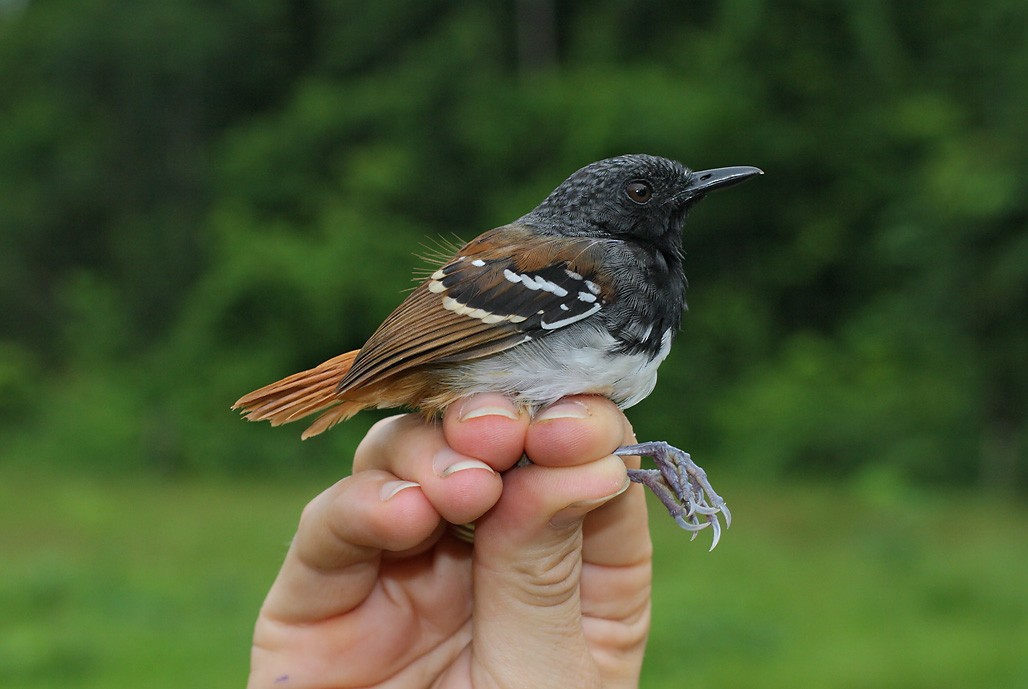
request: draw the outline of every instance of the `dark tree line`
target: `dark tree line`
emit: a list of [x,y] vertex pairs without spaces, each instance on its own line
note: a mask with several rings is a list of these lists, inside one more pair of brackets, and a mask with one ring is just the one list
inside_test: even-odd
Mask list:
[[570,171],[600,157],[639,150],[674,157],[696,167],[754,163],[769,174],[726,197],[713,197],[694,211],[685,239],[691,313],[654,396],[631,414],[640,431],[757,470],[850,474],[872,470],[923,480],[1023,485],[1028,398],[1028,153],[1023,134],[1028,96],[1027,11],[1021,1],[906,3],[736,0],[721,2],[390,2],[251,1],[138,3],[111,0],[0,2],[0,450],[10,458],[108,467],[148,466],[167,471],[243,471],[338,458],[364,427],[358,423],[313,448],[296,443],[296,432],[249,428],[226,411],[239,392],[359,344],[398,301],[433,237],[470,236],[523,214]]

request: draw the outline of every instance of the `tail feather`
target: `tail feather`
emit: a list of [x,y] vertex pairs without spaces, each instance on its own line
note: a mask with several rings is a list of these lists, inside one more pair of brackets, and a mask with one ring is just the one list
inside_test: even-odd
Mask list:
[[266,420],[276,426],[294,421],[314,413],[334,407],[317,419],[313,425],[303,433],[303,438],[312,437],[368,406],[366,402],[344,401],[337,396],[337,386],[351,368],[359,350],[355,350],[338,356],[323,363],[314,368],[294,374],[245,395],[236,402],[232,408],[241,410],[245,419],[252,421]]
[[[302,417],[306,407],[311,407],[310,411],[314,411],[321,404],[333,397],[338,384],[345,372],[325,371],[319,374],[314,373],[317,368],[294,375],[254,392],[238,401],[235,405],[249,408],[248,419],[253,420],[273,419],[280,414],[287,415],[279,423],[284,423]],[[255,398],[252,404],[245,404],[251,396]]]
[[331,428],[338,423],[344,421],[370,405],[366,402],[348,401],[344,401],[318,416],[315,420],[301,435],[301,439],[304,440],[317,435]]

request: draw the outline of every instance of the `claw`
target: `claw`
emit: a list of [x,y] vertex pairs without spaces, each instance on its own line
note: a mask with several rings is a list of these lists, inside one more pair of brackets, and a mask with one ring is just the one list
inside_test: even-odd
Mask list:
[[708,552],[712,552],[717,545],[720,539],[721,533],[721,526],[716,517],[711,517],[710,522],[708,522],[712,525],[713,533],[712,543]]
[[709,516],[717,514],[723,510],[716,507],[712,507],[695,503],[690,508],[689,514],[697,513],[702,515]]
[[[688,454],[663,442],[650,442],[621,447],[614,451],[614,455],[640,455],[653,457],[658,469],[645,469],[629,470],[629,478],[650,488],[665,506],[678,525],[692,534],[692,541],[701,530],[711,526],[713,535],[710,551],[718,544],[722,533],[722,527],[717,516],[719,512],[724,515],[726,530],[731,524],[732,515],[725,502],[713,489],[704,470],[693,462]],[[700,515],[705,519],[701,524]]]
[[688,521],[682,516],[678,516],[674,518],[676,522],[682,529],[693,532],[698,532],[706,528],[710,525],[710,522],[702,523]]

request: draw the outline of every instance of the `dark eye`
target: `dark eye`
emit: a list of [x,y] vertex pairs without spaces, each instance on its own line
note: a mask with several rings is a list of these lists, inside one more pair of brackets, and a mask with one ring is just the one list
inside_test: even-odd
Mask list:
[[626,192],[630,199],[639,204],[644,204],[650,201],[652,197],[652,188],[647,182],[641,181],[632,181],[626,187]]

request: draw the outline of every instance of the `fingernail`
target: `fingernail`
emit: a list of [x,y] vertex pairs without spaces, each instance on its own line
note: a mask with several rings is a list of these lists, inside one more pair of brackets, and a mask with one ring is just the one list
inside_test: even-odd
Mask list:
[[624,484],[615,492],[607,496],[595,499],[582,501],[574,503],[556,513],[550,520],[550,525],[559,528],[563,528],[571,525],[582,519],[586,514],[625,492],[630,487],[631,483],[627,478]]
[[562,419],[583,419],[592,416],[588,406],[583,403],[576,400],[562,400],[542,410],[535,418],[536,421],[548,421]]
[[384,483],[380,490],[380,497],[383,502],[387,501],[403,490],[414,487],[420,487],[419,483],[401,480],[395,480]]
[[466,421],[487,416],[497,416],[513,420],[517,420],[519,418],[517,414],[511,407],[499,405],[492,402],[489,398],[481,399],[472,398],[463,402],[458,415],[459,421]]
[[445,446],[435,454],[432,461],[433,470],[436,475],[445,478],[457,472],[474,469],[487,471],[494,474],[496,473],[491,467],[482,461],[464,456]]

